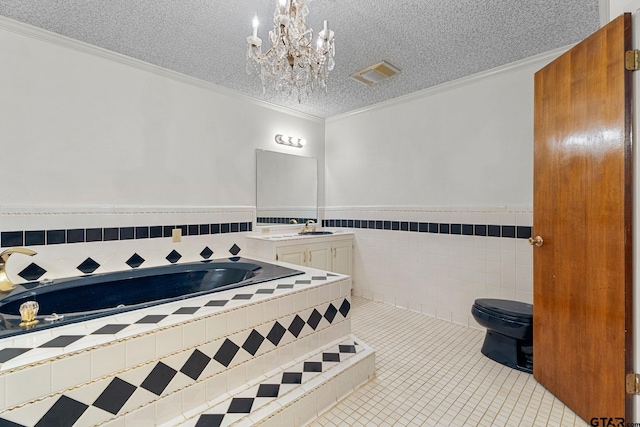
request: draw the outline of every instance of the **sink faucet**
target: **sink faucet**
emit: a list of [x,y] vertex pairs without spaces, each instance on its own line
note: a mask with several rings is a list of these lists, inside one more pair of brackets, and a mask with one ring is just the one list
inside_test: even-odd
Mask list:
[[303,227],[301,232],[304,233],[311,232],[315,232],[316,230],[316,224],[313,220],[309,220],[307,221],[306,222],[304,227]]
[[11,254],[16,253],[32,256],[36,254],[36,252],[29,249],[23,248],[10,248],[0,253],[0,292],[7,292],[15,289],[16,285],[12,283],[8,276],[6,272],[6,264]]

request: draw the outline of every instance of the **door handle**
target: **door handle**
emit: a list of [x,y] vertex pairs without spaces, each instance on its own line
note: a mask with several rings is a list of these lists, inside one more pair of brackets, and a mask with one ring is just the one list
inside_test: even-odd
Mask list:
[[534,237],[530,237],[528,240],[529,244],[533,246],[534,245],[538,247],[544,246],[543,245],[544,241],[543,241],[542,237],[538,236]]

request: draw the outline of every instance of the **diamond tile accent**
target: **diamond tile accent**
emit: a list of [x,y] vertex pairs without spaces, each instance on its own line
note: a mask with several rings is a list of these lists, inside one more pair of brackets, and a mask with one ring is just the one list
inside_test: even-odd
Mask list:
[[311,284],[311,280],[297,280],[296,279],[295,284]]
[[166,318],[168,316],[166,315],[148,315],[134,323],[139,324],[152,324],[157,323]]
[[263,342],[265,338],[259,333],[254,329],[250,334],[244,343],[242,347],[244,349],[253,356],[254,356]]
[[180,372],[186,375],[196,381],[200,375],[205,368],[212,359],[208,356],[198,350],[195,350],[181,369]]
[[294,319],[290,325],[288,329],[296,338],[298,337],[305,324],[306,324],[303,319],[298,316],[300,315],[296,315]]
[[117,377],[115,377],[107,387],[100,395],[92,405],[104,410],[114,415],[116,415],[135,391],[137,387]]
[[247,300],[251,299],[254,295],[255,294],[237,294],[231,299],[236,300]]
[[332,303],[330,303],[324,315],[325,319],[331,323],[332,323],[337,313],[337,309],[335,307]]
[[24,269],[17,274],[25,280],[32,281],[37,280],[44,275],[47,271],[41,267],[34,263],[32,263]]
[[340,354],[338,353],[323,353],[323,362],[340,362]]
[[78,264],[77,269],[86,274],[90,274],[100,267],[100,264],[96,262],[96,261],[89,257],[85,260],[79,265]]
[[274,398],[278,397],[279,390],[280,386],[279,384],[260,384],[258,390],[256,398],[257,397],[263,397]]
[[273,289],[260,289],[255,293],[258,294],[272,294],[276,291]]
[[70,426],[74,424],[86,410],[89,406],[66,396],[62,395],[56,402],[38,422],[35,426],[37,427]]
[[354,345],[339,345],[339,352],[342,353],[356,353],[356,349]]
[[286,332],[286,329],[278,322],[276,322],[272,328],[267,336],[267,338],[273,345],[277,346]]
[[302,373],[298,373],[284,372],[283,374],[281,383],[284,384],[301,384],[302,382]]
[[115,334],[126,328],[126,327],[131,326],[128,324],[110,324],[104,326],[92,333],[92,334],[96,335],[101,334]]
[[240,247],[235,244],[229,249],[229,252],[234,256],[235,256],[241,251]]
[[291,289],[295,286],[292,284],[282,284],[275,287],[278,289]]
[[178,260],[182,258],[182,255],[175,250],[172,250],[167,256],[165,259],[171,263],[173,264],[177,262]]
[[227,368],[239,350],[240,348],[234,343],[226,338],[223,344],[213,358]]
[[250,413],[255,398],[233,398],[227,411],[227,413],[242,413],[246,414]]
[[214,252],[207,246],[200,252],[200,256],[204,259],[208,259],[212,256]]
[[178,372],[162,362],[158,362],[158,363],[146,378],[141,385],[141,387],[159,396],[160,396],[176,374]]
[[205,304],[205,306],[213,307],[211,306],[217,307],[221,307],[227,304],[228,302],[228,300],[212,300]]
[[143,264],[146,260],[136,253],[134,253],[126,262],[126,264],[130,266],[132,268],[136,268]]
[[186,314],[190,315],[195,313],[196,312],[201,308],[199,307],[182,307],[171,314]]
[[217,427],[221,426],[225,414],[204,414],[199,417],[198,421],[194,427]]
[[62,348],[67,346],[71,344],[84,337],[83,335],[61,335],[39,346],[39,348]]
[[3,348],[0,352],[0,363],[4,363],[31,350],[31,348]]
[[350,310],[351,306],[348,300],[346,298],[341,305],[339,309],[340,313],[346,318]]
[[308,362],[304,362],[303,368],[303,372],[322,372],[322,362],[306,361]]
[[315,309],[314,309],[309,318],[307,322],[312,329],[316,330],[317,327],[322,318],[322,315]]

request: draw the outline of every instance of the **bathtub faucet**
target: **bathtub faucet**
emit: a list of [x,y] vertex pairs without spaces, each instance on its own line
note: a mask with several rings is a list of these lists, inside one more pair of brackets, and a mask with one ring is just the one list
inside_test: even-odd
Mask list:
[[311,220],[306,221],[305,225],[302,230],[301,232],[303,233],[314,232],[316,231],[316,224],[313,220],[309,219]]
[[32,256],[36,254],[36,252],[29,249],[23,248],[10,248],[0,253],[0,292],[7,292],[15,289],[16,285],[12,283],[8,276],[6,272],[6,264],[11,254],[16,253]]

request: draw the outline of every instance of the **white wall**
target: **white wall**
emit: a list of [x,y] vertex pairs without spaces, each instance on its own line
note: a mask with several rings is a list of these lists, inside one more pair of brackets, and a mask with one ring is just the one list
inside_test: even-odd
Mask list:
[[[46,271],[42,277],[55,278],[82,274],[78,267],[89,257],[100,265],[96,273],[131,268],[125,263],[135,252],[145,260],[141,267],[168,264],[167,254],[178,251],[181,262],[202,260],[211,250],[213,258],[227,257],[244,248],[244,235],[255,218],[256,188],[256,152],[258,148],[318,158],[319,170],[324,173],[324,120],[286,110],[198,80],[0,17],[0,178],[3,182],[0,200],[0,246],[29,246],[37,252],[35,257],[13,256],[7,271],[14,282],[25,282],[19,274],[31,261]],[[303,149],[279,146],[273,139],[279,133],[306,138],[309,144]],[[183,242],[175,243],[163,230],[184,224]],[[62,244],[49,237],[49,233],[64,236]],[[151,235],[161,226],[165,237]],[[39,236],[39,243],[28,242],[33,235]],[[319,190],[320,201],[325,196],[322,184]],[[106,238],[115,231],[117,239]]]
[[537,64],[489,78],[469,79],[465,83],[425,92],[402,101],[346,116],[328,119],[326,130],[327,182],[327,206],[370,205],[401,206],[477,206],[513,204],[528,205],[532,204],[533,71],[541,67]]
[[[532,223],[533,121],[533,74],[560,54],[559,50],[431,89],[354,113],[328,119],[326,129],[326,218],[531,227]],[[356,294],[408,308],[466,325],[477,326],[469,312],[475,298],[502,298],[532,302],[532,253],[526,239],[518,238],[423,233],[355,228],[354,287]]]
[[[270,107],[265,104],[211,85],[2,18],[0,24],[0,80],[1,176],[4,182],[1,204],[110,205],[239,206],[255,206],[255,149],[260,148],[317,157],[320,165],[324,165],[324,121]],[[273,139],[276,133],[299,136],[309,140],[307,147],[300,149],[277,146]]]

